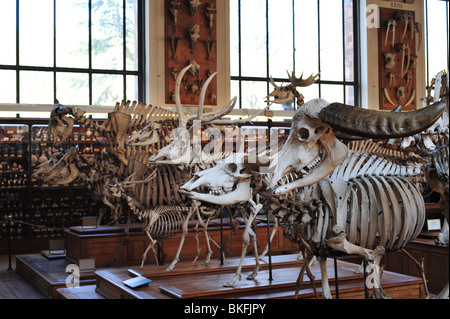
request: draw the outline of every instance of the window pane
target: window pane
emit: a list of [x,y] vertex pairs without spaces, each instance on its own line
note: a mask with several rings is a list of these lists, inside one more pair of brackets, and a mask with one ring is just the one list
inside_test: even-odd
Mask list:
[[97,0],[92,1],[92,65],[94,69],[123,69],[123,5],[121,0],[111,0],[107,1]]
[[104,105],[113,106],[116,102],[120,102],[123,98],[123,77],[120,75],[98,74],[94,74],[92,78],[93,83],[92,87],[92,101],[93,105]]
[[57,83],[57,88],[56,97],[60,103],[68,105],[89,105],[89,75],[81,73],[57,73],[56,77]]
[[137,29],[138,21],[138,2],[134,0],[127,0],[126,5],[126,69],[134,71],[138,70],[138,27]]
[[346,86],[346,99],[345,104],[351,105],[355,106],[354,87],[354,86]]
[[237,103],[235,108],[239,108],[242,106],[240,105],[239,104],[240,93],[239,90],[239,81],[233,80],[231,80],[230,87],[230,97],[232,98],[237,97]]
[[308,76],[311,74],[316,74],[319,72],[318,51],[318,30],[317,7],[317,1],[295,1],[294,5],[295,13],[295,42],[296,50],[295,55],[296,71],[297,77],[303,73]]
[[127,76],[126,79],[126,99],[132,101],[139,101],[138,86],[138,77],[136,76]]
[[253,109],[261,109],[266,106],[266,102],[264,102],[266,99],[267,94],[268,96],[267,89],[267,85],[265,82],[249,81],[243,81],[242,84],[242,108]]
[[319,84],[314,84],[307,87],[301,87],[297,89],[299,93],[303,95],[304,97],[304,102],[306,103],[308,101],[319,97]]
[[0,3],[0,41],[1,45],[0,56],[0,64],[16,64],[16,0],[2,0]]
[[339,103],[344,103],[343,87],[340,85],[321,85],[321,98],[329,102],[330,103],[338,102]]
[[320,76],[321,80],[328,80],[343,81],[343,50],[342,27],[342,5],[341,1],[331,0],[320,0],[320,65]]
[[292,0],[271,0],[269,3],[268,13],[269,13],[268,21],[269,31],[269,74],[275,78],[287,78],[286,70],[291,72],[293,68],[293,29],[292,6]]
[[19,77],[20,85],[20,103],[31,104],[54,104],[53,87],[53,73],[51,72],[20,71]]
[[0,103],[16,103],[16,71],[12,70],[0,70]]
[[445,22],[449,18],[445,17],[448,13],[446,6],[449,4],[445,1],[430,0],[427,1],[428,19],[428,32],[426,33],[428,36],[428,44],[430,49],[428,51],[428,70],[429,80],[435,77],[437,73],[448,68],[448,26]]
[[239,31],[238,26],[239,28],[238,9],[238,0],[230,0],[230,59],[230,68],[232,76],[239,76]]
[[[267,65],[266,50],[266,0],[253,0],[251,1],[241,1],[241,11],[247,18],[243,18],[241,22],[241,42],[242,50],[241,54],[242,60],[242,76],[266,77],[267,73],[266,69]],[[249,13],[251,15],[251,19],[248,18]]]
[[344,0],[344,34],[345,56],[345,81],[354,81],[354,46],[353,23],[353,0]]
[[21,65],[46,66],[53,66],[53,0],[42,0],[38,1],[34,0],[19,0],[20,7],[19,10],[20,18],[19,22],[20,34],[19,38],[20,48],[19,46],[20,62]]
[[89,64],[88,43],[89,32],[88,27],[89,11],[88,4],[88,0],[56,0],[56,63],[58,67],[69,67],[88,68]]

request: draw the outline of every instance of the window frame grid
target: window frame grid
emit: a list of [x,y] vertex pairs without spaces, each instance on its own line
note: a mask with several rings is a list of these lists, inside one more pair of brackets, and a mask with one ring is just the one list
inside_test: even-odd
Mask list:
[[137,70],[127,70],[126,57],[126,0],[123,0],[123,32],[122,36],[123,40],[123,69],[116,70],[110,69],[92,69],[92,62],[93,58],[92,51],[92,0],[88,0],[88,68],[66,67],[58,67],[56,64],[57,57],[56,16],[56,0],[53,0],[53,66],[40,66],[20,65],[20,0],[16,0],[16,58],[15,65],[8,65],[0,64],[0,70],[12,70],[16,71],[16,104],[20,104],[20,71],[32,71],[53,72],[53,95],[56,99],[57,82],[56,77],[57,73],[61,73],[65,72],[74,73],[87,74],[89,78],[88,86],[89,88],[89,105],[92,105],[92,95],[93,89],[92,76],[96,74],[119,75],[123,75],[123,98],[127,100],[127,76],[137,76],[138,82],[137,88],[139,101],[145,101],[145,79],[144,75],[145,65],[145,30],[144,26],[145,22],[144,18],[145,14],[145,0],[136,0],[138,8],[137,23],[137,31],[138,35],[137,40]]
[[[427,87],[429,87],[431,83],[430,83],[436,74],[430,74],[429,65],[429,61],[430,57],[429,52],[429,38],[428,33],[429,29],[428,24],[429,19],[428,4],[429,0],[424,0],[425,21],[425,25],[424,29],[425,33],[425,55],[426,79]],[[447,38],[446,36],[447,44],[447,73],[450,69],[450,41],[449,37],[450,35],[449,26],[450,20],[449,22],[450,10],[449,1],[445,1],[446,7],[446,26]]]
[[[353,0],[352,4],[353,26],[352,24],[353,34],[353,68],[354,72],[353,81],[346,80],[346,72],[345,68],[346,58],[345,51],[346,47],[344,38],[345,34],[344,19],[344,8],[345,0],[341,0],[342,4],[342,25],[343,75],[343,81],[324,80],[318,79],[317,81],[319,96],[322,97],[322,85],[341,85],[343,91],[344,103],[347,103],[347,87],[351,85],[354,89],[353,97],[355,105],[360,105],[359,82],[360,82],[359,53],[359,1]],[[267,83],[267,95],[270,91],[270,55],[269,50],[270,46],[269,39],[269,0],[265,0],[266,10],[266,60],[266,77],[260,77],[242,76],[242,50],[241,41],[242,37],[241,32],[241,0],[238,0],[238,70],[239,74],[230,76],[231,81],[238,81],[239,96],[238,100],[240,109],[245,107],[242,103],[242,83],[246,81],[263,82]],[[321,1],[317,0],[317,16],[318,46],[318,72],[321,72],[320,33],[320,7]],[[296,53],[295,32],[295,0],[292,0],[292,6],[293,50],[293,70],[295,70],[296,62],[295,51]],[[273,77],[274,82],[289,82],[288,78],[281,78]],[[296,103],[294,103],[294,109],[298,109]]]

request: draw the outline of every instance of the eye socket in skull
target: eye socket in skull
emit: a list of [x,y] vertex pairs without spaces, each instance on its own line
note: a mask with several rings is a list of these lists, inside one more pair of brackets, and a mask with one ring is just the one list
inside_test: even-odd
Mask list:
[[300,127],[297,131],[297,137],[300,142],[304,142],[308,143],[317,139],[321,137],[324,133],[328,133],[329,129],[329,128],[320,125],[316,125],[312,122]]
[[237,165],[234,163],[230,163],[226,168],[229,172],[234,173],[235,173],[237,169]]

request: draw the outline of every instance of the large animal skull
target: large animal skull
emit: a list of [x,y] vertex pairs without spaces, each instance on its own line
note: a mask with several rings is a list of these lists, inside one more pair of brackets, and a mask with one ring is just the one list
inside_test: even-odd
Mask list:
[[50,157],[50,159],[38,165],[32,175],[32,178],[40,180],[45,180],[46,175],[57,163],[64,155],[64,153],[60,152],[54,152]]
[[[347,147],[336,138],[332,129],[355,136],[370,138],[385,139],[409,136],[419,133],[432,125],[441,115],[445,108],[445,102],[439,102],[416,111],[408,112],[387,112],[367,109],[336,103],[331,104],[321,99],[314,99],[303,105],[293,117],[291,130],[288,140],[279,153],[277,161],[272,161],[277,165],[269,187],[273,189],[275,194],[285,194],[294,189],[311,185],[320,181],[333,171],[335,167],[347,157]],[[278,183],[283,176],[294,171],[297,176],[296,181],[277,187]]]
[[71,182],[78,177],[80,173],[76,166],[75,162],[74,162],[77,157],[77,151],[75,147],[71,147],[71,149],[67,153],[62,156],[59,152],[51,156],[49,161],[42,164],[38,166],[36,171],[33,173],[33,177],[49,182],[51,184],[67,184]]
[[[327,101],[320,99],[315,99],[303,105],[293,118],[290,134],[286,143],[277,155],[277,159],[273,163],[276,167],[272,180],[269,186],[271,188],[275,187],[277,182],[286,174],[293,172],[297,173],[296,187],[301,187],[313,184],[321,180],[331,173],[337,165],[343,161],[347,155],[347,147],[336,138],[330,126],[319,120],[319,113],[322,108],[328,105]],[[283,192],[291,189],[292,183],[282,186]]]
[[159,163],[170,164],[190,163],[191,158],[191,153],[190,138],[189,133],[187,130],[181,128],[173,130],[175,136],[172,142],[161,149],[148,160],[152,163],[157,162]]
[[[157,143],[160,139],[162,127],[161,123],[151,122],[142,129],[134,133],[128,138],[127,143],[132,143],[137,146],[140,145],[151,145]],[[164,141],[169,142],[167,139]]]
[[[51,112],[48,127],[48,133],[56,147],[61,143],[62,143],[68,138],[72,131],[75,119],[66,115],[72,114],[73,110],[69,108],[63,106],[57,101],[53,108]],[[59,142],[57,141],[59,137]]]
[[[213,167],[209,169],[195,173],[193,178],[180,188],[180,192],[193,199],[220,205],[230,205],[243,202],[247,202],[251,197],[250,179],[252,175],[248,173],[246,168],[243,163],[246,154],[237,153],[223,160]],[[206,193],[201,192],[206,191]]]

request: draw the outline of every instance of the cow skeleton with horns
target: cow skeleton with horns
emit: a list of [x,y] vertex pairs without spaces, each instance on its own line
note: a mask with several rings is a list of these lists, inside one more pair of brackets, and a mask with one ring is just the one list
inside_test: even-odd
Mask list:
[[[438,102],[426,108],[411,112],[387,112],[363,109],[337,103],[329,103],[322,99],[314,99],[304,104],[294,115],[288,140],[268,167],[273,172],[262,177],[260,171],[264,161],[249,161],[248,154],[235,155],[234,160],[225,161],[213,168],[199,173],[182,187],[186,195],[194,199],[226,205],[239,203],[244,211],[249,206],[250,210],[244,235],[244,250],[249,243],[249,233],[255,240],[255,235],[250,231],[249,223],[264,206],[278,212],[279,216],[297,225],[296,234],[309,260],[314,254],[322,260],[335,251],[362,256],[375,272],[374,278],[378,283],[376,296],[381,298],[385,296],[379,285],[379,268],[377,261],[385,248],[372,249],[355,240],[355,233],[348,230],[347,219],[349,212],[353,213],[353,218],[362,219],[361,211],[350,210],[346,202],[350,195],[352,202],[362,204],[362,195],[358,195],[358,190],[349,191],[348,187],[341,188],[330,186],[330,176],[338,166],[350,158],[351,163],[360,165],[365,162],[361,158],[371,159],[372,164],[384,162],[377,170],[390,168],[389,172],[399,175],[398,180],[405,180],[405,185],[399,185],[395,190],[396,194],[388,198],[405,200],[406,193],[412,194],[415,185],[407,181],[407,176],[401,177],[401,173],[410,171],[383,159],[355,153],[335,137],[334,130],[347,134],[367,138],[394,138],[412,135],[421,132],[433,124],[443,112],[446,103]],[[319,203],[330,205],[328,227],[319,231],[319,224],[324,221],[310,216],[320,216],[319,205],[311,206],[315,213],[292,215],[286,210],[285,214],[280,214],[280,202],[292,192],[308,192],[311,185],[326,189],[326,195],[318,197]],[[391,246],[402,246],[405,242],[413,239],[424,218],[419,217],[410,223],[410,230],[398,224],[402,218],[397,206],[393,215],[374,192],[369,192],[373,203],[378,203],[385,221],[384,226],[389,228],[381,231],[385,235],[383,244]],[[233,185],[233,191],[223,195],[215,195],[201,193],[201,188],[223,187],[220,182],[225,182],[225,177],[217,178],[217,176],[226,176],[228,184]],[[331,297],[329,290],[324,262],[321,262],[322,285],[326,299]],[[416,206],[417,215],[423,214],[423,203],[413,201],[411,206]],[[396,237],[407,230],[409,236],[400,243],[394,243]],[[240,266],[233,279],[225,284],[232,285],[240,276]],[[309,263],[305,261],[299,280],[299,284]],[[351,177],[358,178],[358,170],[352,170]],[[257,259],[257,264],[250,278],[254,277],[259,267]],[[303,193],[300,198],[311,200]],[[339,179],[336,184],[348,183]],[[279,185],[280,179],[286,182]],[[364,216],[370,216],[365,210]],[[311,233],[311,228],[318,230]],[[244,253],[241,257],[242,264]],[[357,226],[353,223],[352,228]]]

